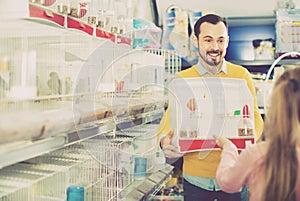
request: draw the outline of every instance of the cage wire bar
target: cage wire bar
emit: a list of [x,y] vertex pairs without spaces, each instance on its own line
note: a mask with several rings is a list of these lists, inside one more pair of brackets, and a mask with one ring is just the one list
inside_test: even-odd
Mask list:
[[100,139],[87,140],[78,144],[74,144],[53,152],[5,168],[0,171],[0,201],[8,200],[43,201],[57,200],[66,201],[66,189],[70,186],[83,186],[85,189],[85,201],[106,201],[118,199],[118,193],[129,185],[133,179],[132,175],[128,172],[121,172],[119,165],[119,158],[121,147],[125,140],[113,140],[104,138]]
[[148,134],[157,129],[158,124],[146,124],[144,125],[139,125],[133,128],[129,128],[122,131],[117,131],[116,135],[109,134],[103,135],[74,144],[65,147],[55,151],[4,168],[0,170],[0,201],[14,200],[35,201],[51,201],[55,200],[62,201],[66,201],[66,189],[70,186],[83,186],[85,190],[84,195],[86,201],[116,201],[121,199],[120,193],[134,181],[134,164],[133,159],[135,155],[147,157],[147,172],[151,172],[154,166],[155,161],[155,149],[150,149],[134,151],[131,148],[134,140],[139,140],[140,144],[144,139],[149,145],[153,146],[151,141],[156,141],[154,137]]
[[163,49],[146,49],[143,51],[157,55],[160,55],[164,57],[165,59],[165,88],[169,87],[168,86],[168,85],[175,76],[177,72],[181,71],[182,67],[182,62],[181,57],[176,54],[175,51]]
[[[132,183],[134,179],[133,170],[133,151],[128,149],[134,139],[147,140],[141,136],[152,129],[156,129],[156,127],[146,127],[143,125],[117,134],[117,135],[97,137],[66,146],[61,149],[0,169],[0,201],[14,200],[31,201],[66,201],[66,189],[70,186],[75,185],[84,186],[86,201],[110,201],[118,200],[120,192]],[[37,97],[13,101],[6,99],[4,92],[0,96],[0,113],[14,112],[19,111],[43,111],[66,108],[70,103],[73,97],[72,94],[63,93],[63,94],[41,98],[44,94],[40,91]],[[165,90],[170,82],[181,69],[181,58],[172,51],[160,49],[149,49],[143,50],[152,54],[159,55],[164,57],[164,78]],[[134,154],[146,155],[149,162],[148,169],[151,169],[154,162],[155,150],[146,150]],[[46,70],[43,65],[45,61],[39,61],[36,74],[46,78],[51,69]],[[62,61],[61,72],[66,75],[72,74],[70,68]],[[0,83],[0,91],[7,91],[6,86]],[[32,39],[30,44],[33,46],[37,45],[37,42]],[[10,39],[9,43],[15,42]]]
[[[7,99],[5,92],[7,93],[8,87],[5,83],[5,79],[1,78],[0,83],[0,113],[5,112],[28,111],[32,110],[45,111],[53,109],[56,109],[61,106],[61,107],[70,106],[72,101],[76,96],[76,94],[71,94],[70,90],[66,91],[66,83],[62,81],[62,94],[56,94],[52,95],[45,91],[45,83],[40,83],[44,88],[37,92],[37,96],[33,98],[23,99]],[[174,51],[161,49],[146,49],[142,51],[144,51],[153,54],[163,56],[165,59],[165,67],[164,65],[165,78],[164,87],[167,88],[169,83],[175,76],[177,72],[181,71],[181,57],[177,55]],[[44,61],[37,60],[37,65],[36,74],[37,78],[40,77],[47,80],[49,75],[48,74],[52,72],[51,65],[49,68],[45,68],[43,63]],[[68,64],[61,64],[64,62],[60,62],[61,68],[60,72],[70,77],[74,73]],[[8,65],[4,61],[0,61],[1,65]],[[0,72],[0,75],[5,78],[4,72]],[[77,95],[82,97],[82,94]],[[39,81],[36,82],[39,83]]]

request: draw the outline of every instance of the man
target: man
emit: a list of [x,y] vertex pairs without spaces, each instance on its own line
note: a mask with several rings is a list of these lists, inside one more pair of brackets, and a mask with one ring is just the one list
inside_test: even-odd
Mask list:
[[[199,63],[189,68],[178,73],[178,77],[192,77],[209,76],[229,78],[236,78],[245,79],[254,99],[254,114],[256,137],[258,139],[262,133],[263,121],[258,109],[256,101],[255,88],[250,73],[244,67],[233,64],[225,60],[226,50],[228,46],[229,40],[227,23],[220,16],[213,14],[207,14],[199,19],[194,26],[194,31],[193,42],[198,46],[199,59]],[[198,200],[213,201],[236,201],[241,200],[241,193],[229,194],[222,191],[220,189],[216,182],[216,172],[220,159],[220,150],[209,151],[211,152],[206,151],[186,153],[183,157],[184,197],[184,201],[194,201]],[[172,140],[174,132],[170,126],[170,112],[168,107],[160,124],[159,134],[161,147],[166,157],[171,158],[181,157],[183,155],[177,151],[179,149],[172,144]]]

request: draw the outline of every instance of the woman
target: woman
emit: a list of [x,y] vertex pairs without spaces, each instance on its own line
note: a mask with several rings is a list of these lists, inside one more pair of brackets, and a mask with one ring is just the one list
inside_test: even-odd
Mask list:
[[246,149],[239,155],[235,146],[228,139],[222,138],[217,139],[217,144],[223,149],[221,157],[221,161],[218,167],[216,176],[217,182],[223,191],[232,193],[239,191],[244,184],[249,185],[249,201],[300,201],[300,172],[297,170],[300,169],[300,68],[294,68],[284,72],[275,83],[273,89],[270,101],[270,106],[266,116],[264,128],[264,134],[266,137],[266,141],[258,143]]

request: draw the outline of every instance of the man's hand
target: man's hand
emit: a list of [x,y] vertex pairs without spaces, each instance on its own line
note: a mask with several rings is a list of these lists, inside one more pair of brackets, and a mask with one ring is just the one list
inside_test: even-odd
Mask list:
[[178,152],[178,148],[176,146],[172,145],[172,141],[174,133],[174,131],[172,128],[167,135],[161,139],[160,143],[161,145],[161,147],[164,153],[165,157],[170,158],[175,158],[182,157],[183,155],[183,154]]

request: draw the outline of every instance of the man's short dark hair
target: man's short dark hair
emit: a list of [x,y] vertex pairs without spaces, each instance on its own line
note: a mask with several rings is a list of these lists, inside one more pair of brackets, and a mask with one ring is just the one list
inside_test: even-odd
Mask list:
[[201,23],[202,25],[205,21],[206,22],[213,24],[216,24],[220,22],[223,22],[224,23],[226,27],[228,27],[227,23],[224,18],[221,17],[215,14],[208,14],[206,15],[205,15],[198,19],[199,20],[195,23],[194,28],[194,33],[197,38],[198,38],[198,37],[200,33],[200,29]]

